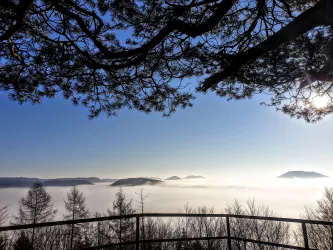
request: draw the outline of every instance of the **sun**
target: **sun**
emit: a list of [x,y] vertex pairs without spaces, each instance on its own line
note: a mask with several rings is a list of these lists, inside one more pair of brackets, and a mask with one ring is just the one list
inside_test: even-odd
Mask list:
[[326,108],[328,105],[330,101],[330,99],[327,95],[323,96],[318,95],[316,96],[311,99],[311,103],[313,104],[315,108],[322,109]]

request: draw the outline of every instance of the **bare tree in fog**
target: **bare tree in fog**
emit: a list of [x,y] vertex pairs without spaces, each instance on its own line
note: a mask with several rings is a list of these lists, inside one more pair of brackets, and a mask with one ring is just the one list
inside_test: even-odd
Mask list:
[[14,224],[33,224],[52,221],[54,218],[55,213],[56,215],[57,210],[53,208],[53,205],[51,197],[40,182],[36,182],[29,190],[26,196],[21,198],[19,202],[19,206],[18,215],[14,216]]
[[[185,214],[199,214],[203,216],[199,217],[191,217],[179,218],[176,227],[174,231],[175,237],[180,238],[214,237],[226,235],[223,218],[213,217],[207,217],[203,215],[210,214],[214,214],[214,208],[209,208],[205,206],[196,208],[192,208],[185,204]],[[222,249],[223,243],[221,240],[209,240],[205,241],[201,240],[199,241],[184,241],[176,243],[176,249],[188,250],[195,249],[203,249],[213,250]]]
[[[240,238],[251,239],[281,244],[288,244],[290,240],[289,224],[284,222],[264,220],[247,219],[239,218],[230,218],[231,236]],[[225,213],[231,214],[253,216],[276,217],[276,215],[269,207],[262,205],[257,205],[254,200],[248,200],[245,207],[236,200],[225,209]],[[261,249],[259,250],[277,249],[277,247],[260,245],[249,242],[245,244],[247,249]],[[232,249],[245,249],[244,242],[236,241],[232,241]]]
[[[199,214],[202,216],[194,217],[189,217],[166,219],[151,219],[147,221],[146,227],[146,239],[187,238],[197,238],[227,236],[226,219],[224,218],[204,216],[215,213],[214,208],[209,208],[205,206],[196,208],[192,208],[187,205],[185,205],[185,214]],[[283,222],[259,220],[235,218],[230,219],[231,235],[235,237],[252,239],[281,244],[288,244],[290,240],[289,225]],[[185,240],[184,241],[157,243],[152,243],[146,244],[147,250],[158,250],[162,249],[173,250],[214,250],[227,249],[227,244],[226,240],[205,240],[189,241]],[[255,204],[254,200],[249,200],[245,206],[236,201],[225,208],[225,213],[253,216],[275,216],[272,210],[265,206]],[[243,242],[232,241],[232,249],[252,249],[267,250],[278,249],[277,247],[260,245],[251,243],[244,244]]]
[[149,195],[150,194],[146,194],[146,196],[143,192],[143,190],[141,187],[140,192],[140,193],[135,192],[135,194],[139,196],[139,201],[137,201],[139,211],[140,211],[143,215],[145,206],[144,203],[145,201]]
[[[113,220],[108,223],[112,233],[110,239],[118,243],[129,241],[132,241],[134,238],[134,220],[131,218],[126,218],[124,219]],[[128,200],[125,195],[121,187],[116,194],[116,198],[113,203],[113,207],[107,211],[109,216],[118,216],[129,215],[134,214],[135,210],[133,207],[132,200]],[[131,249],[132,247],[123,246],[118,249]]]
[[89,211],[86,206],[85,201],[85,197],[82,191],[79,191],[77,187],[73,186],[71,190],[67,193],[66,199],[64,201],[67,214],[63,215],[65,220],[70,220],[83,219],[89,217]]
[[[18,214],[14,218],[14,224],[33,224],[52,221],[57,211],[57,210],[53,208],[53,205],[51,197],[40,182],[36,182],[29,190],[26,196],[21,198],[19,203],[19,207]],[[45,242],[50,240],[51,233],[49,228],[36,229],[34,228],[28,232],[27,231],[27,235],[22,236],[26,242],[26,237],[31,241],[31,245],[36,249],[45,249]],[[19,241],[22,235],[18,239]]]
[[[313,209],[306,207],[302,218],[312,220],[333,221],[333,188],[326,188],[322,199],[317,201],[317,208]],[[310,248],[319,249],[317,250],[326,249],[333,249],[333,228],[330,226],[319,225],[307,224],[308,237]],[[302,244],[303,239],[302,230],[303,229],[299,227],[295,234],[296,241],[300,244]]]
[[[139,201],[137,201],[139,211],[140,211],[142,215],[144,212],[145,205],[144,204],[145,201],[149,195],[149,194],[144,195],[143,190],[141,187],[140,192],[140,193],[135,192],[135,194],[139,196]],[[145,234],[145,218],[143,217],[141,217],[141,221],[140,232],[141,239],[146,239]],[[145,250],[146,249],[145,242],[143,245],[143,250]]]
[[[172,224],[172,220],[170,217],[169,219],[163,218],[146,218],[144,228],[145,226],[144,232],[145,230],[145,238],[146,240],[153,239],[162,239],[173,238],[174,236],[174,228]],[[158,242],[160,243],[148,243],[144,244],[145,249],[148,250],[154,250],[167,249],[171,250],[174,249],[169,247],[173,245],[173,243],[162,243]]]
[[[89,212],[86,206],[85,202],[85,198],[83,192],[79,191],[77,187],[73,186],[67,194],[65,201],[64,199],[65,207],[67,212],[64,216],[64,220],[70,220],[83,219],[89,217]],[[84,241],[88,237],[82,237],[81,233],[86,233],[87,229],[86,225],[75,226],[73,223],[70,228],[70,233],[69,231],[70,239],[70,249],[74,249],[80,247],[82,247],[86,245]]]

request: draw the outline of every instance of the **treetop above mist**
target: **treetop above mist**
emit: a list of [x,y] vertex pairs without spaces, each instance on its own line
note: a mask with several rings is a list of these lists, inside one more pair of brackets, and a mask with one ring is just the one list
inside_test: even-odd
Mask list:
[[302,179],[309,178],[320,178],[329,177],[324,175],[323,175],[319,173],[311,171],[289,171],[277,177],[278,178],[287,178],[291,179],[298,178],[304,178]]
[[[198,92],[212,91],[221,97],[230,100],[250,98],[257,94],[268,94],[266,104],[276,107],[292,117],[303,118],[307,121],[315,121],[333,112],[332,88],[333,78],[333,42],[332,38],[333,16],[333,2],[328,0],[269,1],[209,0],[171,0],[167,1],[155,0],[119,1],[94,0],[86,1],[77,0],[45,1],[21,0],[1,0],[0,6],[0,91],[6,92],[11,100],[21,103],[27,102],[41,103],[44,98],[53,98],[58,92],[75,105],[81,104],[89,109],[91,118],[97,117],[102,111],[112,117],[124,108],[134,109],[147,113],[154,111],[169,115],[178,109],[191,106],[195,95],[186,84],[195,84],[198,78],[200,82],[196,87]],[[316,108],[312,100],[323,95],[328,97],[327,108]]]

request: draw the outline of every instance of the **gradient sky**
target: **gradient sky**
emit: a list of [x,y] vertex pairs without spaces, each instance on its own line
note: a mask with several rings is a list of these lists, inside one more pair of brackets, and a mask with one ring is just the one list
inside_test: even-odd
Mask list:
[[160,176],[197,174],[208,175],[222,174],[236,176],[244,173],[249,175],[267,173],[271,175],[281,174],[287,170],[309,169],[329,174],[333,158],[333,136],[331,132],[333,121],[331,116],[316,124],[308,124],[300,120],[292,119],[270,107],[260,106],[261,97],[244,101],[227,102],[211,93],[204,95],[199,94],[194,102],[194,107],[178,111],[170,118],[164,118],[158,112],[148,115],[134,111],[123,110],[114,118],[100,117],[91,121],[87,119],[88,111],[81,107],[75,107],[61,97],[44,101],[42,105],[33,106],[29,104],[19,105],[9,100],[5,93],[0,93],[0,176],[36,176],[41,177],[94,176],[116,178],[130,176]]

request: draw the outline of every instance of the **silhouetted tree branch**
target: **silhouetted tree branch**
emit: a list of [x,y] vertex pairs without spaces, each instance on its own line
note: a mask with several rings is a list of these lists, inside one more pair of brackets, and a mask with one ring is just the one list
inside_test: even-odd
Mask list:
[[[154,111],[169,115],[178,109],[191,106],[194,94],[186,83],[197,78],[202,82],[195,88],[200,92],[214,91],[228,100],[250,98],[257,94],[267,94],[272,98],[264,104],[276,107],[289,115],[315,122],[333,111],[332,87],[333,81],[333,58],[332,19],[333,3],[329,0],[266,0],[250,1],[228,0],[145,0],[132,1],[108,0],[69,0],[23,1],[5,0],[0,2],[0,91],[6,91],[11,99],[20,103],[26,102],[39,103],[45,98],[51,98],[60,92],[75,105],[81,104],[89,109],[91,119],[103,112],[110,116],[116,115],[119,110],[125,108],[135,109],[147,113]],[[326,108],[319,108],[313,105],[313,98],[324,95],[328,98]]]

